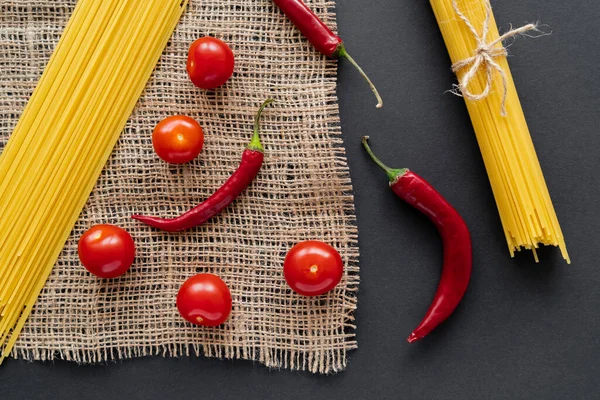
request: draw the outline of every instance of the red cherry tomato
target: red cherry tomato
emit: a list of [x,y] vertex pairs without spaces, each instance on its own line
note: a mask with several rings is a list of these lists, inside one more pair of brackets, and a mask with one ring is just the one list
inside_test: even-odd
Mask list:
[[208,326],[217,326],[222,324],[228,317],[232,308],[232,300],[230,292],[227,286],[222,279],[215,275],[203,273],[193,276],[186,280],[179,290],[176,302],[178,310],[182,317],[193,324]]
[[181,115],[175,115],[162,120],[155,128],[152,137],[152,141],[155,151],[160,158],[167,162],[175,164],[180,164],[188,162],[197,157],[203,148],[204,140],[203,130],[197,121],[189,117]]
[[187,69],[188,74],[192,82],[198,87],[204,89],[214,89],[224,84],[232,76],[234,68],[234,54],[227,44],[220,40],[212,37],[203,37],[193,42],[188,52]]
[[302,295],[309,296],[315,296],[323,294],[331,290],[340,282],[343,272],[343,263],[340,255],[333,247],[325,243],[317,241],[306,241],[297,244],[289,251],[284,260],[284,276],[289,286],[296,292]]
[[129,269],[133,262],[135,257],[135,247],[133,239],[128,232],[121,228],[113,225],[104,224],[94,226],[84,233],[81,237],[78,244],[78,253],[81,262],[89,272],[101,278],[113,278],[122,275]]

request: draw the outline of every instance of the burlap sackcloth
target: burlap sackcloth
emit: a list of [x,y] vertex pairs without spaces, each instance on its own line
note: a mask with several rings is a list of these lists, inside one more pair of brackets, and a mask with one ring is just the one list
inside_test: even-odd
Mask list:
[[[193,0],[175,32],[76,225],[11,355],[29,360],[71,360],[80,363],[92,363],[150,355],[177,356],[200,353],[210,357],[253,359],[269,366],[328,373],[345,369],[348,351],[356,347],[353,321],[358,285],[358,246],[351,184],[341,137],[336,94],[336,62],[319,55],[270,0]],[[39,78],[74,7],[75,1],[35,0],[0,0],[0,149],[5,144]],[[264,114],[262,136],[266,152],[265,163],[256,181],[231,207],[205,225],[181,234],[165,234],[129,219],[133,212],[174,217],[202,201],[221,185],[235,169],[251,136],[253,116],[261,102],[270,96],[277,100]],[[345,276],[336,289],[323,297],[307,298],[294,294],[286,285],[282,272],[284,255],[296,242],[309,239],[328,241],[340,251],[345,264]],[[128,229],[137,243],[136,263],[124,277],[103,281],[92,276],[78,263],[77,240],[86,229],[98,223],[113,223]],[[230,287],[233,298],[233,312],[223,328],[195,327],[184,322],[176,310],[175,297],[183,280],[201,271],[219,274]],[[230,44],[236,56],[235,76],[223,87],[209,92],[194,88],[185,71],[188,46],[195,38],[211,34]],[[158,121],[173,114],[186,114],[198,120],[206,131],[205,147],[199,158],[187,165],[173,166],[159,160],[152,148],[151,133]],[[335,26],[334,2],[323,0],[306,1],[331,26]]]

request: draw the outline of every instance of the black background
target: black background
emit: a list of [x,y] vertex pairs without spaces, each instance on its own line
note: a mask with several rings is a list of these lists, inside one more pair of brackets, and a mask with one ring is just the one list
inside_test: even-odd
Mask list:
[[[357,317],[359,350],[352,352],[347,370],[332,377],[273,370],[245,361],[224,361],[201,358],[166,359],[155,357],[94,366],[78,366],[69,362],[29,363],[10,359],[0,369],[1,399],[231,398],[484,399],[600,399],[600,294],[598,187],[597,170],[600,156],[599,71],[600,3],[591,0],[493,1],[500,30],[540,19],[549,35],[536,39],[517,39],[509,51],[512,70],[547,182],[568,243],[573,265],[565,265],[556,249],[543,249],[540,264],[535,264],[527,251],[510,260],[492,194],[463,100],[444,92],[454,83],[446,50],[427,0],[338,0],[338,27],[351,54],[359,61],[378,86],[386,103],[382,110],[376,110],[371,93],[348,63],[340,63],[339,91],[342,126],[355,190],[361,249],[361,283]],[[451,319],[424,341],[410,345],[404,340],[425,313],[439,279],[442,251],[440,239],[430,223],[395,197],[387,188],[386,177],[367,159],[360,146],[360,136],[370,134],[374,150],[391,165],[410,168],[427,178],[463,215],[472,232],[474,244],[474,270],[471,285],[462,304]]]

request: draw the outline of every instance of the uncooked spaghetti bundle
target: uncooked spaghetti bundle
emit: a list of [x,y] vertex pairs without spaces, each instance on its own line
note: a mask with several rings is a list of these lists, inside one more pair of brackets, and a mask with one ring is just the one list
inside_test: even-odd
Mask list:
[[175,27],[186,5],[187,0],[80,0],[22,115],[0,157],[0,295],[0,363],[9,354],[108,158]]
[[488,0],[429,0],[432,7],[445,42],[458,80],[453,92],[464,97],[474,128],[495,198],[511,256],[518,250],[531,249],[537,262],[536,250],[540,244],[558,246],[566,261],[570,262],[564,239],[533,144],[506,57],[507,53],[502,43],[505,39],[536,30],[536,25],[529,24],[500,35]]

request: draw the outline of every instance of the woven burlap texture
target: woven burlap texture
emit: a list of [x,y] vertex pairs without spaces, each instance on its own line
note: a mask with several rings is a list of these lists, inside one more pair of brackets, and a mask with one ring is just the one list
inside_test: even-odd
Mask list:
[[[31,360],[65,359],[84,364],[151,355],[178,356],[193,354],[213,357],[255,360],[267,366],[330,373],[345,369],[348,351],[356,347],[353,321],[358,285],[358,246],[351,184],[341,137],[336,94],[336,62],[319,55],[270,0],[193,0],[177,28],[84,209],[11,355]],[[36,0],[30,1],[0,0],[0,148],[3,148],[39,78],[75,5],[75,1]],[[225,211],[202,226],[180,234],[165,234],[129,219],[132,213],[176,216],[208,197],[235,169],[251,136],[253,116],[261,102],[270,96],[277,102],[264,112],[262,136],[266,151],[265,163],[256,181]],[[346,267],[342,282],[329,294],[314,298],[301,297],[288,289],[281,270],[285,254],[296,242],[309,239],[324,240],[339,249]],[[129,273],[112,281],[94,278],[78,263],[77,240],[85,230],[98,223],[112,223],[126,228],[136,240],[137,258]],[[232,290],[233,315],[221,328],[192,327],[179,316],[174,302],[179,286],[187,278],[202,271],[220,275]],[[205,34],[221,38],[231,46],[237,58],[234,77],[215,92],[196,89],[189,81],[185,69],[188,45]],[[205,130],[205,149],[195,161],[182,166],[169,165],[158,158],[152,149],[151,132],[159,120],[174,114],[186,114],[198,120]],[[334,2],[314,0],[306,2],[331,26],[335,26]]]

